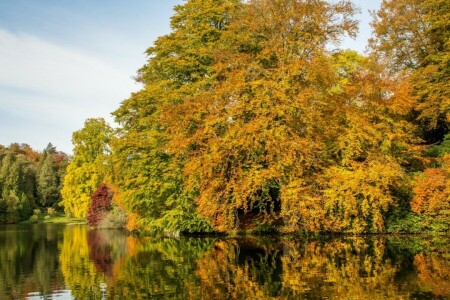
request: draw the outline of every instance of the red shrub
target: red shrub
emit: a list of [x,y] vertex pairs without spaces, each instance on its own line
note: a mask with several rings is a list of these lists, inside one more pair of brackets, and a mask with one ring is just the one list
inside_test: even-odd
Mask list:
[[92,201],[91,201],[88,212],[87,219],[88,224],[92,226],[97,226],[100,222],[112,208],[112,203],[113,191],[105,184],[101,184],[98,188],[91,196]]

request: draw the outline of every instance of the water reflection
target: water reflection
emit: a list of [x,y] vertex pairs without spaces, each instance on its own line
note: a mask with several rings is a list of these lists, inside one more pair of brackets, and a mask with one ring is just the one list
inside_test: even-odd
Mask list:
[[59,231],[57,226],[50,226],[29,225],[25,226],[0,226],[0,299],[19,299],[24,293],[31,292],[38,292],[41,294],[47,294],[63,287],[62,282],[62,276],[59,267],[59,263],[57,259]]
[[240,238],[142,238],[130,236],[120,231],[89,230],[84,226],[31,226],[26,227],[14,226],[0,227],[0,299],[40,299],[52,294],[78,299],[447,299],[450,295],[450,253],[448,247],[449,237],[424,238],[420,237],[348,237],[323,240]]

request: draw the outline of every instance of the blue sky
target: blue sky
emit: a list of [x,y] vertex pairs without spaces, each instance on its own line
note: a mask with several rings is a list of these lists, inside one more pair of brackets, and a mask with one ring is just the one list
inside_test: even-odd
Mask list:
[[[70,153],[72,149],[71,138],[72,132],[81,128],[86,119],[92,117],[102,117],[112,122],[110,113],[119,107],[120,103],[140,87],[132,78],[146,60],[144,52],[158,37],[170,31],[169,24],[174,5],[183,3],[183,0],[114,0],[102,1],[80,0],[0,0],[0,144],[7,145],[13,142],[26,143],[41,151],[50,142],[60,150]],[[381,0],[359,0],[354,2],[361,8],[359,37],[355,40],[346,40],[343,47],[363,51],[370,33],[369,23],[371,19],[368,10],[374,10],[379,7]]]

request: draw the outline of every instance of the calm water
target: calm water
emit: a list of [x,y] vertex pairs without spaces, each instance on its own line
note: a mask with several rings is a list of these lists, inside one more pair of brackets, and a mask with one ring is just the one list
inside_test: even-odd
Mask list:
[[0,299],[242,299],[450,299],[450,260],[449,237],[367,237],[348,237],[317,241],[295,240],[284,238],[279,239],[243,238],[185,238],[176,239],[136,238],[119,231],[90,230],[85,226],[39,225],[0,226]]

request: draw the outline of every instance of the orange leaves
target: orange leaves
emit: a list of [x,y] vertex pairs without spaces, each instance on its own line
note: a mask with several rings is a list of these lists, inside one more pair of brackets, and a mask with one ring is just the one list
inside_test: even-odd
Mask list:
[[450,284],[448,280],[450,273],[450,261],[447,255],[443,253],[419,253],[414,258],[414,264],[418,271],[418,277],[420,281],[420,284],[424,289],[429,290],[435,295],[439,295],[444,297],[448,296],[450,289]]
[[139,220],[140,218],[138,214],[134,213],[129,213],[128,218],[127,224],[126,226],[127,230],[132,231],[143,229],[142,227],[143,226],[139,224]]
[[449,169],[450,162],[450,155],[447,154],[444,158],[444,167],[440,168],[428,168],[420,175],[415,180],[415,186],[413,191],[415,195],[411,203],[412,210],[419,214],[424,214],[434,216],[438,220],[450,222],[450,167]]

